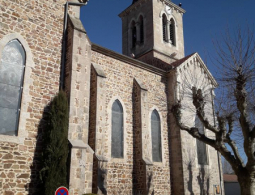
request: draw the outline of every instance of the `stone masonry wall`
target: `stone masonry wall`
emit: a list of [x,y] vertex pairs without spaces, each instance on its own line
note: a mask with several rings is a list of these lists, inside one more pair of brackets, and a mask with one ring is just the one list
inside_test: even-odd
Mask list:
[[[0,42],[11,34],[11,37],[18,38],[23,44],[27,57],[22,100],[18,136],[6,136],[0,135],[0,194],[7,195],[13,195],[36,194],[36,189],[38,186],[38,171],[40,168],[39,160],[40,148],[40,136],[38,129],[42,130],[42,118],[44,110],[47,105],[58,91],[59,89],[62,37],[63,28],[64,8],[65,0],[47,0],[43,1],[39,0],[33,0],[29,1],[23,0],[0,0]],[[79,15],[77,11],[69,10],[69,14],[74,15]]]
[[[217,151],[213,148],[207,145],[206,146],[208,164],[202,165],[198,164],[197,149],[197,141],[185,131],[180,131],[173,121],[171,125],[172,133],[173,133],[172,140],[174,142],[178,142],[181,146],[178,152],[182,156],[177,156],[176,151],[172,151],[176,156],[177,162],[171,160],[171,168],[176,167],[175,172],[174,173],[184,175],[178,179],[177,178],[178,183],[175,182],[174,190],[179,190],[179,194],[190,194],[192,193],[196,195],[205,194],[213,195],[215,186],[220,186],[220,177],[221,171]],[[213,126],[214,123],[212,101],[213,99],[212,90],[215,86],[210,78],[209,74],[206,73],[207,69],[198,55],[199,54],[194,54],[194,55],[177,67],[175,71],[171,73],[176,75],[175,79],[177,90],[177,94],[172,94],[176,101],[181,100],[183,106],[182,109],[182,120],[184,124],[190,127],[195,127],[195,119],[196,113],[192,103],[191,88],[194,86],[202,90],[207,102],[205,106],[205,115]],[[205,134],[212,139],[215,135],[210,131],[205,129]],[[177,170],[177,166],[182,166],[182,170]],[[173,147],[172,150],[176,150]],[[181,185],[182,181],[184,185]]]
[[[185,190],[185,194],[189,194],[191,190],[196,194],[206,193],[207,194],[214,195],[214,189],[215,185],[220,185],[219,164],[217,152],[215,149],[207,145],[206,148],[208,163],[207,165],[202,165],[198,164],[197,149],[197,143],[196,139],[192,138],[187,132],[181,130],[182,144],[183,166]],[[190,61],[179,67],[178,71],[182,71],[182,74],[179,75],[179,80],[182,85],[181,90],[187,91],[187,87],[184,83],[188,81],[191,85],[195,86],[203,90],[203,93],[207,102],[205,106],[205,112],[206,116],[212,125],[214,125],[213,111],[212,104],[212,95],[211,90],[213,86],[204,69],[201,62],[198,61],[198,58],[194,57]],[[186,103],[188,100],[187,92],[183,93],[187,95],[184,98],[180,96],[179,98],[183,98],[183,103],[185,104],[183,118],[189,126],[194,126],[195,114],[194,112],[190,112],[192,103]],[[209,138],[214,138],[215,134],[205,129],[205,133]],[[196,79],[194,79],[195,77],[196,74]]]
[[[132,96],[133,92],[133,87],[134,77],[140,80],[148,90],[147,103],[148,101],[147,116],[149,122],[150,120],[150,115],[153,109],[157,109],[161,117],[162,129],[161,128],[162,138],[162,147],[163,163],[156,163],[153,165],[154,189],[154,194],[170,194],[170,180],[169,157],[168,142],[167,114],[166,89],[166,78],[159,74],[137,67],[103,54],[93,51],[92,52],[92,63],[96,63],[102,68],[106,75],[105,82],[105,97],[104,106],[106,107],[105,116],[106,123],[105,128],[109,136],[111,133],[111,110],[112,104],[117,98],[122,103],[124,115],[124,159],[115,159],[111,158],[110,149],[108,150],[106,155],[109,160],[108,162],[107,175],[107,194],[132,194],[134,181],[133,180],[134,167],[133,166],[134,158],[133,143],[134,145],[133,126],[133,107],[134,100]],[[106,144],[111,148],[110,138]]]

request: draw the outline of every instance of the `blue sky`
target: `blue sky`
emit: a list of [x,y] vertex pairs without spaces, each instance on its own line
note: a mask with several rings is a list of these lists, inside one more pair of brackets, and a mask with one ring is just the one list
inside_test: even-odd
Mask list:
[[[230,30],[235,29],[239,25],[245,26],[246,24],[254,26],[255,14],[255,0],[191,0],[172,0],[173,3],[177,4],[182,3],[182,8],[186,10],[184,17],[184,30],[185,54],[188,55],[194,52],[198,52],[205,62],[206,61],[209,68],[213,74],[215,70],[211,63],[207,54],[214,56],[214,47],[212,43],[212,39],[220,39],[221,35],[228,25]],[[81,19],[90,39],[92,42],[115,51],[121,53],[122,38],[121,37],[121,19],[117,16],[120,13],[132,3],[132,0],[89,0],[88,4],[81,9]]]

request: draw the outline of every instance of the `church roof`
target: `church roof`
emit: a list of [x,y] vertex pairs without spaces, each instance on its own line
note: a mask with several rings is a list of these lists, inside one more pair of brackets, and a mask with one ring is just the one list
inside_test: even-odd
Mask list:
[[183,64],[184,66],[186,62],[191,58],[196,58],[196,60],[204,70],[204,73],[208,75],[208,77],[212,82],[215,86],[218,86],[217,82],[212,75],[203,61],[200,57],[198,53],[193,53],[189,55],[170,64],[171,69],[170,68],[170,72],[171,70],[172,69],[174,69],[181,68]]
[[174,62],[170,64],[172,67],[178,67],[180,65],[188,59],[196,53],[193,53],[189,55]]

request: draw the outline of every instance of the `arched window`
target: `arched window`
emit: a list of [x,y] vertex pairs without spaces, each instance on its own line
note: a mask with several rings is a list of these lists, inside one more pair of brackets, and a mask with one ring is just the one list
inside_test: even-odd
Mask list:
[[143,44],[144,42],[144,21],[142,16],[140,16],[139,21],[140,19],[139,23],[140,21],[140,43]]
[[117,100],[113,103],[112,110],[112,131],[111,150],[111,156],[114,158],[123,158],[123,135],[123,109],[121,104],[119,100]]
[[134,48],[136,46],[137,38],[136,26],[134,20],[132,23],[131,29],[132,27],[132,48]]
[[175,23],[173,19],[171,19],[170,22],[170,40],[172,45],[176,46],[175,33]]
[[[204,143],[201,141],[197,139],[196,141],[197,143],[197,152],[198,164],[203,165],[208,165],[208,161],[206,147],[205,143]],[[196,114],[195,123],[195,127],[198,128],[199,132],[202,134],[206,133],[205,132],[204,130],[204,126],[203,124],[197,115]]]
[[151,117],[151,129],[152,147],[152,158],[154,162],[162,162],[162,156],[161,139],[161,127],[160,118],[158,112],[155,110],[153,110]]
[[163,14],[162,21],[162,26],[163,30],[162,28],[163,36],[163,41],[167,42],[167,19],[165,14]]
[[0,65],[0,114],[0,134],[7,135],[17,135],[19,119],[19,114],[20,110],[23,81],[24,72],[25,66],[25,62],[26,58],[25,51],[23,47],[19,41],[15,39],[9,42],[4,48],[2,52],[1,60]]

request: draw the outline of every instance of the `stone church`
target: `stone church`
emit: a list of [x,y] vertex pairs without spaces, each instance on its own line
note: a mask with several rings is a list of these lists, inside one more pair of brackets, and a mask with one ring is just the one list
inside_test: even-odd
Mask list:
[[197,52],[185,57],[184,50],[183,23],[184,8],[168,0],[133,0],[127,8],[118,15],[122,21],[122,55],[91,42],[79,18],[80,8],[87,1],[69,0],[0,0],[0,7],[0,163],[0,194],[9,195],[37,194],[39,184],[41,125],[44,110],[61,88],[65,90],[69,101],[69,131],[70,153],[69,194],[74,195],[89,193],[115,195],[141,195],[148,194],[167,195],[171,194],[176,195],[224,194],[220,156],[214,149],[194,139],[186,132],[179,129],[171,112],[171,106],[181,100],[185,106],[182,118],[185,124],[198,127],[201,132],[211,136],[196,116],[189,93],[189,86],[197,86],[204,90],[210,103],[206,104],[206,111],[209,119],[213,122],[215,117],[213,107],[214,91],[217,83]]

